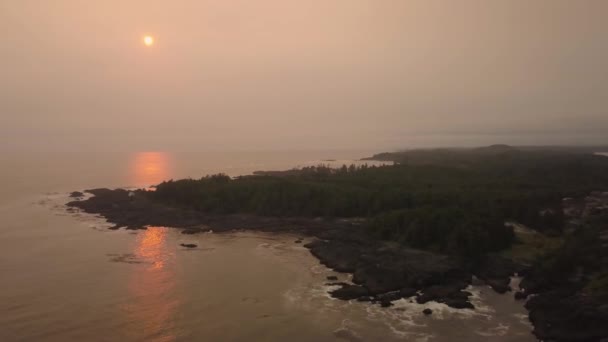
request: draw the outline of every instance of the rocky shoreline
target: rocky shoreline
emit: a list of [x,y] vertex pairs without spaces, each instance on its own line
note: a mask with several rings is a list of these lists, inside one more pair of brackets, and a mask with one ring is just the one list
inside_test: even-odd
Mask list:
[[81,199],[84,193],[72,192],[73,201],[66,204],[70,208],[77,208],[88,213],[101,215],[114,225],[111,229],[143,229],[147,226],[164,226],[182,229],[183,234],[195,234],[208,231],[221,232],[237,230],[246,230],[295,234],[312,238],[312,242],[304,244],[321,263],[338,272],[353,274],[353,284],[341,284],[341,288],[331,293],[333,297],[346,300],[355,299],[390,306],[390,302],[402,298],[414,297],[418,303],[436,301],[458,309],[475,309],[469,299],[470,293],[464,290],[472,281],[474,275],[500,293],[510,292],[509,279],[514,273],[522,271],[522,267],[499,257],[490,258],[480,267],[473,268],[466,262],[443,255],[408,248],[383,242],[370,238],[359,220],[333,220],[302,218],[284,218],[243,215],[208,215],[196,211],[170,207],[150,200],[144,190],[130,191],[122,189],[93,189],[84,192],[95,195],[87,199]]
[[[403,298],[408,298],[422,304],[433,300],[457,309],[474,310],[474,306],[469,299],[472,294],[465,290],[470,284],[491,286],[497,293],[504,293],[514,290],[509,287],[510,277],[515,274],[526,275],[530,268],[496,255],[489,255],[480,263],[474,264],[468,261],[376,240],[368,235],[361,220],[264,217],[249,215],[208,215],[197,211],[171,207],[151,200],[145,190],[129,191],[121,189],[95,189],[84,191],[94,196],[83,200],[84,193],[75,192],[71,195],[75,200],[66,204],[71,212],[77,208],[87,213],[101,215],[114,225],[111,229],[144,229],[148,226],[163,226],[181,229],[183,234],[196,234],[209,231],[218,232],[244,230],[295,234],[310,241],[304,245],[321,263],[338,272],[352,274],[352,284],[331,282],[333,278],[328,280],[328,284],[341,286],[330,293],[332,297],[344,300],[356,300],[384,307],[390,307],[393,301]],[[595,324],[598,320],[588,319],[589,315],[597,312],[579,312],[594,305],[581,306],[582,298],[565,298],[558,293],[531,295],[537,293],[532,276],[524,279],[521,286],[529,288],[515,292],[515,298],[522,299],[528,298],[526,306],[530,312],[530,319],[535,327],[534,333],[540,340],[571,341],[596,341],[587,337],[602,336],[606,328]],[[579,331],[580,322],[591,322],[587,331]],[[570,323],[562,317],[577,318]],[[562,322],[559,327],[552,326],[553,322]],[[303,243],[301,237],[293,243]]]

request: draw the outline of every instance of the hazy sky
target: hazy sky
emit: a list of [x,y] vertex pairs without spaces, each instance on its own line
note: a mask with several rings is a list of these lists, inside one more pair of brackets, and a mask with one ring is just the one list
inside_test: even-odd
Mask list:
[[[0,142],[3,146],[28,147],[105,146],[136,149],[172,148],[186,145],[213,148],[360,148],[390,149],[418,145],[509,143],[513,144],[608,143],[608,1],[600,0],[201,0],[164,1],[138,0],[0,0]],[[149,49],[142,44],[144,34],[154,35],[157,43]]]

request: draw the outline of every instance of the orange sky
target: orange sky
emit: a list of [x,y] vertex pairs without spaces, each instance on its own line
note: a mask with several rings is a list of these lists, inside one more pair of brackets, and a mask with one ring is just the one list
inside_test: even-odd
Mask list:
[[[354,147],[397,148],[413,144],[530,143],[606,143],[608,127],[608,20],[608,1],[598,0],[495,0],[307,0],[224,0],[142,1],[21,0],[0,2],[0,143],[16,146],[34,145],[58,147],[88,142],[95,145],[153,149],[187,145],[213,146],[217,148],[350,148]],[[154,46],[146,49],[141,41],[146,33],[156,38]]]

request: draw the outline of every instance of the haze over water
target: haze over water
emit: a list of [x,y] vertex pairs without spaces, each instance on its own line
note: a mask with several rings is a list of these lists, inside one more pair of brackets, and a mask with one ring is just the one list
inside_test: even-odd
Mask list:
[[[306,249],[293,243],[295,237],[244,233],[185,236],[165,227],[152,227],[145,231],[108,231],[103,218],[65,211],[69,191],[102,187],[148,187],[161,181],[223,172],[231,176],[324,163],[340,164],[377,153],[412,147],[445,146],[607,144],[608,1],[600,0],[256,0],[103,0],[0,0],[0,305],[0,341],[117,341],[248,340],[348,341],[532,341],[525,310],[510,295],[500,296],[485,288],[473,289],[476,311],[456,311],[434,304],[432,317],[421,316],[422,306],[404,301],[389,309],[329,299],[324,282],[332,272],[319,265]],[[181,242],[196,242],[199,249],[182,250]]]
[[[144,152],[112,157],[97,155],[75,161],[72,155],[64,159],[57,157],[49,164],[23,156],[2,170],[2,189],[11,189],[0,198],[0,271],[4,275],[0,287],[0,301],[5,306],[0,318],[0,341],[128,340],[135,341],[226,340],[235,341],[267,340],[322,341],[359,340],[412,341],[484,341],[490,336],[499,341],[533,340],[524,308],[509,295],[499,296],[487,287],[474,289],[477,311],[455,310],[436,304],[419,305],[401,301],[389,309],[331,299],[327,296],[326,276],[335,274],[321,265],[307,250],[294,242],[297,237],[246,233],[187,236],[168,228],[152,227],[143,232],[109,231],[104,220],[86,214],[65,212],[69,191],[102,186],[148,186],[168,177],[198,177],[209,172],[225,172],[233,175],[249,173],[258,169],[283,169],[320,163],[324,159],[338,159],[339,163],[369,155],[366,151],[305,151],[298,153],[267,152],[223,154]],[[183,242],[194,242],[200,246],[194,250],[185,250],[178,245]],[[435,312],[431,318],[420,313],[424,307],[432,307]]]

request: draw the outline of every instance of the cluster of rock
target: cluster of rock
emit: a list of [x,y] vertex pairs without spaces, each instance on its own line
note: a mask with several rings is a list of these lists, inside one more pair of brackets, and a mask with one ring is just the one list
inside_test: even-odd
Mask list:
[[509,283],[511,274],[522,271],[523,267],[506,259],[496,256],[489,256],[481,266],[475,269],[468,268],[460,261],[447,256],[419,250],[353,239],[347,241],[343,239],[317,240],[305,245],[325,266],[340,272],[353,273],[353,284],[339,283],[331,283],[331,285],[340,285],[340,288],[329,293],[337,299],[367,301],[386,307],[391,306],[391,302],[403,298],[415,298],[416,302],[422,304],[432,301],[443,303],[451,307],[461,309],[474,309],[469,299],[472,294],[465,290],[470,285],[475,274],[479,282],[487,284],[500,293],[510,291]]

